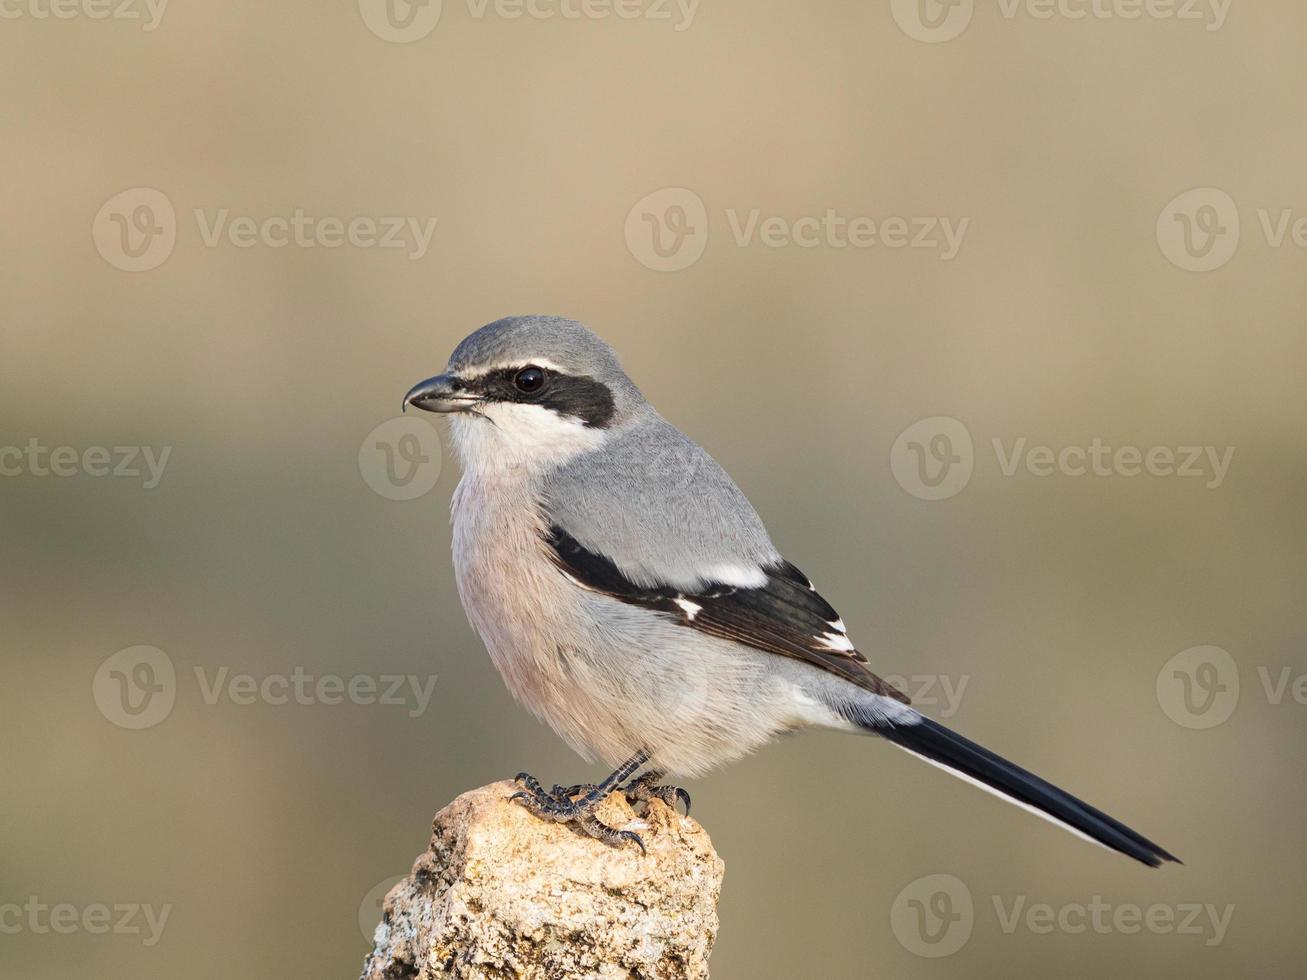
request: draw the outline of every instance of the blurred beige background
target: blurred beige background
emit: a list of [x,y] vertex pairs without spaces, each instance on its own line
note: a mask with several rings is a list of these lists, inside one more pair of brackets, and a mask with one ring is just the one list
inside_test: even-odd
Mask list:
[[[1302,968],[1304,883],[1304,639],[1304,334],[1307,135],[1302,116],[1307,8],[1288,0],[1147,7],[1100,0],[1101,17],[1044,5],[704,0],[691,10],[644,0],[627,20],[539,0],[535,16],[467,0],[411,9],[402,3],[167,4],[153,28],[143,0],[104,20],[94,0],[49,18],[47,0],[9,0],[0,27],[4,180],[0,182],[0,512],[2,519],[0,974],[36,978],[357,976],[382,881],[409,869],[434,811],[461,791],[525,769],[565,783],[597,775],[512,703],[457,606],[446,512],[458,465],[408,429],[369,436],[469,330],[509,312],[564,312],[599,329],[655,404],[726,464],[766,518],[779,546],[821,585],[882,673],[906,676],[928,711],[1153,836],[1188,862],[1156,873],[1092,847],[876,742],[826,734],[799,736],[688,788],[728,867],[715,977],[1292,976]],[[1129,453],[1079,477],[1075,449],[1234,447],[1223,479],[1141,471]],[[401,248],[380,248],[356,221],[353,244],[275,247],[298,208],[327,243],[354,219],[406,218]],[[172,448],[159,477],[94,476],[115,446]],[[912,248],[893,219],[966,231],[949,259],[941,228]],[[415,678],[393,704],[363,703],[387,675]],[[356,684],[348,693],[293,690],[295,674]],[[1103,930],[1080,914],[1106,904]]]

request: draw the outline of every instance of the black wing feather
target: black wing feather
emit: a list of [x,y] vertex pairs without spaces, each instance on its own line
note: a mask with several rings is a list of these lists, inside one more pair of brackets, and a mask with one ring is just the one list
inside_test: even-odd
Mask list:
[[685,626],[719,638],[735,641],[768,652],[797,659],[835,674],[874,693],[908,704],[910,698],[872,673],[867,661],[857,649],[832,649],[829,638],[843,636],[837,611],[818,593],[804,574],[794,565],[783,560],[763,570],[767,577],[763,585],[752,588],[715,584],[693,593],[664,586],[644,587],[629,581],[611,559],[588,550],[558,525],[551,527],[548,542],[553,559],[560,569],[584,587],[628,603],[666,613]]

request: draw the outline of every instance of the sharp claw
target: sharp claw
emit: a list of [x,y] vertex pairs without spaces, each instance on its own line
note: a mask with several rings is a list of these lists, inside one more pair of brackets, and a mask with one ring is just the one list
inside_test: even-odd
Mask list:
[[513,782],[520,783],[527,781],[531,778],[530,774],[526,772],[520,772],[514,777]]
[[678,787],[676,791],[677,797],[683,802],[685,810],[685,816],[689,817],[691,806],[691,798],[687,791]]
[[513,802],[521,800],[527,800],[531,798],[529,793],[524,792],[518,792],[509,797],[509,801]]
[[619,835],[622,839],[632,841],[639,846],[643,856],[647,856],[647,850],[640,836],[634,832],[626,831],[620,831]]

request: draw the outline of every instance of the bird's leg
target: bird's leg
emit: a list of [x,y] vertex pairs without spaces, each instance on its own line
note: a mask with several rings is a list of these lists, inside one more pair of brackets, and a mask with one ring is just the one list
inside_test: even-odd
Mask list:
[[[619,845],[624,841],[634,841],[644,852],[644,845],[638,834],[609,827],[594,817],[594,812],[605,799],[638,771],[648,760],[647,752],[639,751],[598,785],[582,785],[566,789],[556,786],[548,793],[535,778],[526,773],[519,773],[515,780],[525,788],[510,798],[520,803],[538,817],[556,822],[573,824],[588,834],[611,845]],[[584,789],[586,793],[579,799],[573,800],[570,796]]]
[[678,800],[684,803],[686,817],[690,814],[691,802],[690,794],[682,788],[669,785],[657,785],[659,781],[665,777],[666,773],[659,770],[652,770],[634,779],[622,788],[628,802],[633,804],[658,799],[665,803],[670,809],[675,810]]

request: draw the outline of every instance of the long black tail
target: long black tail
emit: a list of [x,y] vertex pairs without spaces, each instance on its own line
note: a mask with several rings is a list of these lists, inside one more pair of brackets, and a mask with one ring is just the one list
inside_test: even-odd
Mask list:
[[1156,844],[1104,813],[923,715],[918,723],[896,725],[879,718],[873,725],[860,718],[859,723],[904,749],[1016,804],[1033,811],[1077,834],[1153,867],[1168,861],[1180,863],[1178,859]]

